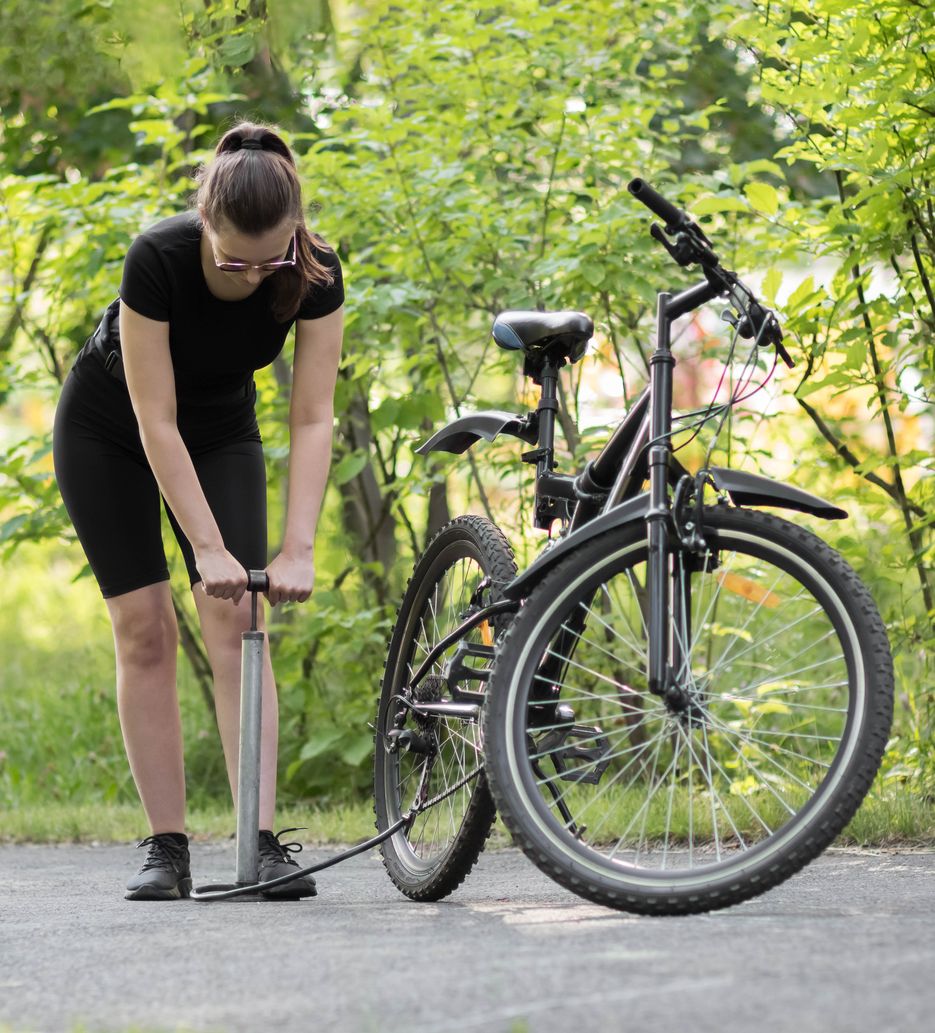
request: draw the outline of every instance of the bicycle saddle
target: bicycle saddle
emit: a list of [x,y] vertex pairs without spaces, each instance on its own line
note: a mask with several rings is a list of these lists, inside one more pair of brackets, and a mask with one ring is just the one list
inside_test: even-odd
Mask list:
[[492,334],[497,344],[504,349],[521,351],[525,354],[537,354],[556,346],[563,346],[565,357],[574,363],[584,355],[587,342],[593,334],[593,321],[585,314],[575,311],[544,312],[540,311],[506,311],[497,316],[492,329]]

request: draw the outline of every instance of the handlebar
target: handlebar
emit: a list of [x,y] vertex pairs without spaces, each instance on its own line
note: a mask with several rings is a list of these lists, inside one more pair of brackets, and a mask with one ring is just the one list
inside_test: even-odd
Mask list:
[[259,592],[263,593],[269,591],[269,578],[266,570],[248,570],[248,580],[247,591],[252,592]]
[[628,190],[632,195],[666,223],[666,232],[672,234],[684,226],[691,225],[691,221],[686,212],[676,207],[664,198],[653,188],[641,178],[633,178],[628,185]]
[[[701,229],[686,212],[669,202],[643,179],[636,177],[629,182],[628,190],[634,197],[665,222],[664,230],[654,223],[650,234],[662,244],[677,263],[682,266],[700,264],[709,283],[730,298],[731,303],[738,311],[739,317],[734,324],[742,338],[755,337],[759,344],[775,346],[778,354],[789,368],[795,364],[782,343],[783,335],[776,316],[758,302],[753,292],[742,283],[735,273],[723,267],[709,240]],[[675,238],[674,244],[667,239],[667,235]]]

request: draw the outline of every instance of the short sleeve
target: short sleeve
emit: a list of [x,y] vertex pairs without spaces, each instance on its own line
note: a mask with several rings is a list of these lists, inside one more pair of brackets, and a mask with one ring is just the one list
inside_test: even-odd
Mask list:
[[301,319],[318,319],[335,311],[344,303],[345,297],[341,264],[336,253],[332,251],[326,251],[316,247],[313,252],[317,260],[327,267],[335,279],[330,286],[311,284],[300,306],[296,318]]
[[119,293],[125,304],[138,313],[153,320],[168,321],[170,317],[170,293],[167,275],[158,248],[144,235],[140,235],[131,245],[124,261],[123,276]]

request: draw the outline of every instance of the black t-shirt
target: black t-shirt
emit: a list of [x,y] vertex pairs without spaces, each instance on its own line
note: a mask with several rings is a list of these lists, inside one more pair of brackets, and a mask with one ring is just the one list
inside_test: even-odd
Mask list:
[[[250,381],[254,371],[267,365],[280,353],[293,320],[278,322],[272,312],[272,282],[277,274],[265,278],[251,295],[239,301],[217,299],[209,290],[201,264],[200,245],[202,231],[200,217],[193,211],[166,218],[138,236],[127,252],[119,295],[126,305],[145,317],[169,323],[170,351],[179,395],[235,389]],[[311,285],[294,318],[314,320],[337,310],[345,300],[341,268],[336,254],[313,245],[313,254],[334,276],[334,284],[324,287]]]

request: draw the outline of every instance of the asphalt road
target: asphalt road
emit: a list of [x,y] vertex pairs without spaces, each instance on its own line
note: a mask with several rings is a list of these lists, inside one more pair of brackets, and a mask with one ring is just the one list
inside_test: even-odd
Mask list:
[[[140,859],[131,846],[0,846],[0,1031],[56,1033],[203,1031],[255,1033],[262,1030],[434,1033],[587,1033],[591,1031],[759,1033],[931,1033],[935,1022],[935,853],[828,852],[797,877],[756,900],[719,912],[687,918],[646,918],[618,913],[580,900],[552,883],[514,850],[489,851],[461,889],[440,905],[412,904],[388,880],[375,853],[362,855],[319,875],[319,898],[302,902],[133,903],[122,900],[122,884]],[[233,880],[233,848],[226,844],[194,845],[195,884]],[[300,856],[323,859],[329,852],[314,850]]]

